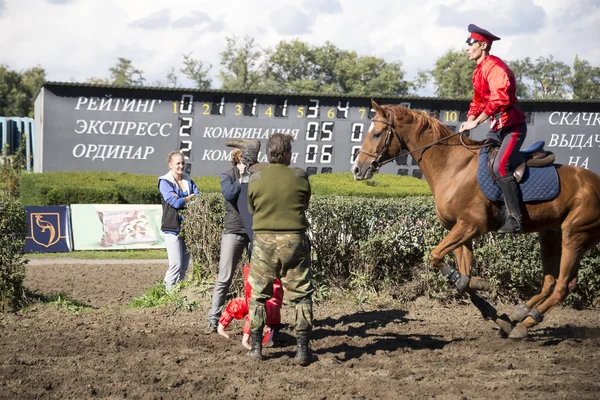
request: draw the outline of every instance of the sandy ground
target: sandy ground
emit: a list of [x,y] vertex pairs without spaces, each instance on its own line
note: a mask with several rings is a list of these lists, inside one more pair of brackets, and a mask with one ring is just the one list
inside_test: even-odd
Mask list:
[[[443,306],[423,299],[404,305],[382,300],[379,305],[359,306],[349,301],[330,301],[314,305],[315,324],[312,346],[319,360],[304,368],[294,365],[295,340],[291,329],[284,330],[281,345],[263,350],[268,359],[259,362],[249,359],[241,345],[241,323],[232,324],[233,339],[203,333],[210,299],[206,293],[190,291],[189,295],[200,304],[193,312],[177,310],[172,306],[149,309],[130,309],[125,306],[161,278],[166,268],[166,261],[34,260],[27,268],[25,285],[42,293],[63,292],[95,308],[76,314],[41,303],[20,314],[0,315],[0,399],[85,399],[89,398],[138,399],[226,398],[301,399],[488,399],[585,399],[600,398],[600,310],[555,309],[527,340],[515,341],[501,338],[492,323],[483,320],[472,305]],[[283,322],[293,322],[293,309],[284,307]],[[503,312],[510,311],[511,306],[500,306]]]

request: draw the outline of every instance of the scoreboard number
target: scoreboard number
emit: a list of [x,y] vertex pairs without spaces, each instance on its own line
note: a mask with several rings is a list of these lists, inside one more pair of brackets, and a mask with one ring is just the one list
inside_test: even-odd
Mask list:
[[350,107],[350,102],[348,101],[347,100],[344,107],[342,107],[342,101],[338,101],[337,113],[336,117],[339,119],[346,119],[348,118],[348,114]]
[[364,123],[362,123],[356,122],[358,123],[353,123],[351,133],[351,142],[362,142],[362,140],[364,129]]
[[329,144],[322,145],[321,152],[320,163],[323,164],[328,164],[332,162],[333,149],[333,145]]
[[275,117],[287,117],[287,99],[285,99],[282,104],[277,104],[275,108]]
[[318,99],[309,99],[309,102],[314,104],[308,106],[307,108],[307,112],[306,117],[309,118],[318,118],[319,114],[319,104],[320,104]]
[[192,140],[188,139],[192,136],[193,119],[192,115],[193,109],[193,95],[189,94],[183,94],[180,102],[179,113],[181,115],[191,115],[189,116],[180,116],[179,119],[180,124],[179,129],[179,150],[183,155],[186,163],[185,170],[186,173],[191,173],[191,162],[193,162]]
[[332,163],[333,157],[333,144],[327,144],[321,145],[320,158],[319,155],[319,144],[311,144],[307,145],[306,149],[305,164],[312,164],[317,163],[317,159],[320,159],[319,163],[324,164],[328,164]]
[[184,156],[185,161],[193,162],[192,155],[192,141],[190,140],[181,140],[179,150]]
[[322,122],[321,127],[321,140],[326,141],[332,141],[333,134],[334,122],[328,121],[326,122]]
[[245,116],[257,116],[257,98],[252,98],[254,99],[250,102],[246,102],[244,105],[244,112],[243,112]]
[[224,108],[225,104],[225,98],[224,96],[219,100],[217,96],[214,100],[211,109],[211,114],[214,115],[223,115]]
[[180,104],[180,111],[179,109],[180,114],[192,114],[193,110],[193,95],[184,94],[182,97]]
[[350,163],[350,164],[354,164],[358,155],[358,153],[360,149],[362,146],[352,146],[351,152]]
[[319,122],[310,122],[307,124],[306,139],[308,141],[316,141],[317,139],[318,133],[320,129],[319,128]]
[[191,130],[193,123],[193,118],[189,117],[180,117],[180,125],[179,136],[183,136],[187,137],[191,136]]

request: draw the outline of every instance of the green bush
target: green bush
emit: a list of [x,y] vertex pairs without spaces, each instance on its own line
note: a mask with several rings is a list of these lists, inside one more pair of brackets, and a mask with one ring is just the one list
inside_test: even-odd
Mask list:
[[313,193],[319,195],[356,196],[375,198],[394,198],[410,196],[423,196],[432,195],[428,185],[424,180],[411,177],[385,174],[376,174],[373,179],[365,181],[358,181],[354,180],[352,173],[336,173],[334,174],[318,174],[310,176],[311,188]]
[[[425,181],[414,178],[379,174],[371,181],[355,181],[350,173],[312,175],[310,179],[313,193],[308,214],[311,224],[309,233],[312,242],[313,273],[317,296],[326,297],[331,285],[348,290],[359,288],[368,294],[359,296],[360,301],[368,300],[370,290],[386,290],[401,299],[408,300],[424,295],[441,300],[449,300],[457,295],[428,261],[429,253],[447,233],[437,220],[432,196]],[[156,176],[101,172],[62,173],[24,174],[21,179],[21,200],[26,205],[100,204],[105,203],[160,204]],[[542,281],[541,263],[537,235],[491,235],[475,240],[473,274],[488,279],[492,286],[491,298],[508,301],[521,301],[538,292]],[[195,177],[195,181],[202,193],[187,208],[183,229],[189,249],[195,262],[194,277],[204,279],[217,273],[223,218],[225,210],[220,192],[219,177]],[[594,306],[600,296],[600,250],[595,249],[584,256],[579,274],[577,290],[569,296],[567,302],[578,307]],[[234,287],[243,290],[239,273]],[[453,257],[451,253],[446,260],[452,264]]]
[[[157,185],[157,176],[136,174],[107,172],[48,172],[44,173],[26,173],[21,178],[21,202],[27,206],[85,204],[160,204],[161,200]],[[350,173],[317,174],[310,177],[313,193],[317,195],[332,195],[378,197],[398,197],[431,195],[426,182],[416,178],[388,175],[376,175],[376,179],[369,181],[355,181]],[[206,193],[220,193],[220,177],[192,177],[201,192]]]
[[4,191],[0,189],[0,312],[14,311],[20,308],[25,302],[25,291],[23,286],[24,272],[26,262],[23,257],[27,227],[25,209],[19,201]]
[[[492,285],[495,296],[508,301],[523,301],[540,292],[543,279],[542,265],[540,254],[540,246],[537,234],[517,235],[506,235],[491,233],[475,242],[474,249],[474,256],[475,264],[473,270],[476,275],[487,278]],[[600,297],[600,249],[596,247],[585,254],[580,266],[576,290],[567,297],[566,304],[580,308],[597,305]]]
[[[354,300],[362,302],[368,301],[371,291],[385,291],[402,300],[411,300],[424,295],[444,302],[457,297],[456,292],[442,277],[438,270],[429,264],[429,253],[443,239],[447,232],[437,220],[432,196],[417,196],[400,199],[382,199],[334,196],[313,196],[307,215],[311,224],[309,232],[312,246],[312,266],[314,283],[319,297],[325,297],[330,286],[351,292],[359,291]],[[492,287],[490,299],[519,302],[529,298],[540,290],[542,279],[540,252],[536,234],[522,235],[507,235],[491,234],[474,241],[474,256],[473,275],[488,279]],[[224,209],[221,194],[202,194],[190,203],[185,213],[184,230],[187,245],[195,262],[195,276],[204,277],[217,274]],[[579,275],[578,289],[566,299],[569,304],[582,307],[594,305],[600,296],[600,251],[594,248],[583,260]],[[451,253],[446,260],[450,264],[455,262]],[[242,280],[238,274],[236,282]]]
[[149,175],[140,175],[124,173],[102,172],[49,172],[24,174],[21,180],[21,199],[24,205],[59,205],[82,204],[160,204],[160,197],[157,187],[157,177]]

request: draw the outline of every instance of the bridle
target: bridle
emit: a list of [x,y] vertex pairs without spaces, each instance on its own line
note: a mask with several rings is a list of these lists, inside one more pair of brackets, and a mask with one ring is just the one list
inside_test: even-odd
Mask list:
[[400,146],[400,149],[407,149],[405,144],[399,134],[395,130],[392,110],[388,110],[389,116],[389,120],[387,121],[379,119],[373,119],[372,122],[379,122],[385,124],[388,128],[384,144],[377,154],[374,154],[360,149],[359,152],[375,159],[370,164],[371,171],[376,172],[382,166],[395,160],[400,157],[407,155],[413,155],[416,151],[424,150],[449,139],[456,136],[460,135],[462,144],[466,147],[462,139],[462,134],[465,132],[457,132],[451,135],[442,138],[434,142],[410,151],[398,155],[382,162],[381,159],[384,153],[389,152],[389,148],[394,137],[396,138]]
[[370,163],[370,168],[375,172],[382,166],[394,160],[400,156],[398,156],[390,159],[383,162],[380,161],[386,151],[388,151],[394,136],[396,137],[401,148],[403,147],[403,142],[399,135],[395,132],[394,128],[393,117],[392,113],[390,111],[389,120],[387,121],[379,119],[373,119],[372,122],[379,122],[385,124],[389,128],[386,134],[386,138],[383,146],[376,155],[361,149],[360,148],[359,152],[375,159]]

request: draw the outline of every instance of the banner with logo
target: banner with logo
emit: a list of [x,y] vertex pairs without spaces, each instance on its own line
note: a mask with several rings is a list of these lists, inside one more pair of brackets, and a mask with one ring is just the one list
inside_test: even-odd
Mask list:
[[72,250],[71,233],[69,213],[69,208],[65,206],[25,206],[28,228],[28,232],[26,238],[25,253],[37,252],[68,252]]
[[71,207],[74,250],[117,250],[132,249],[165,248],[164,237],[160,229],[162,213],[162,207],[158,205],[106,205],[98,204],[94,205],[76,204]]

